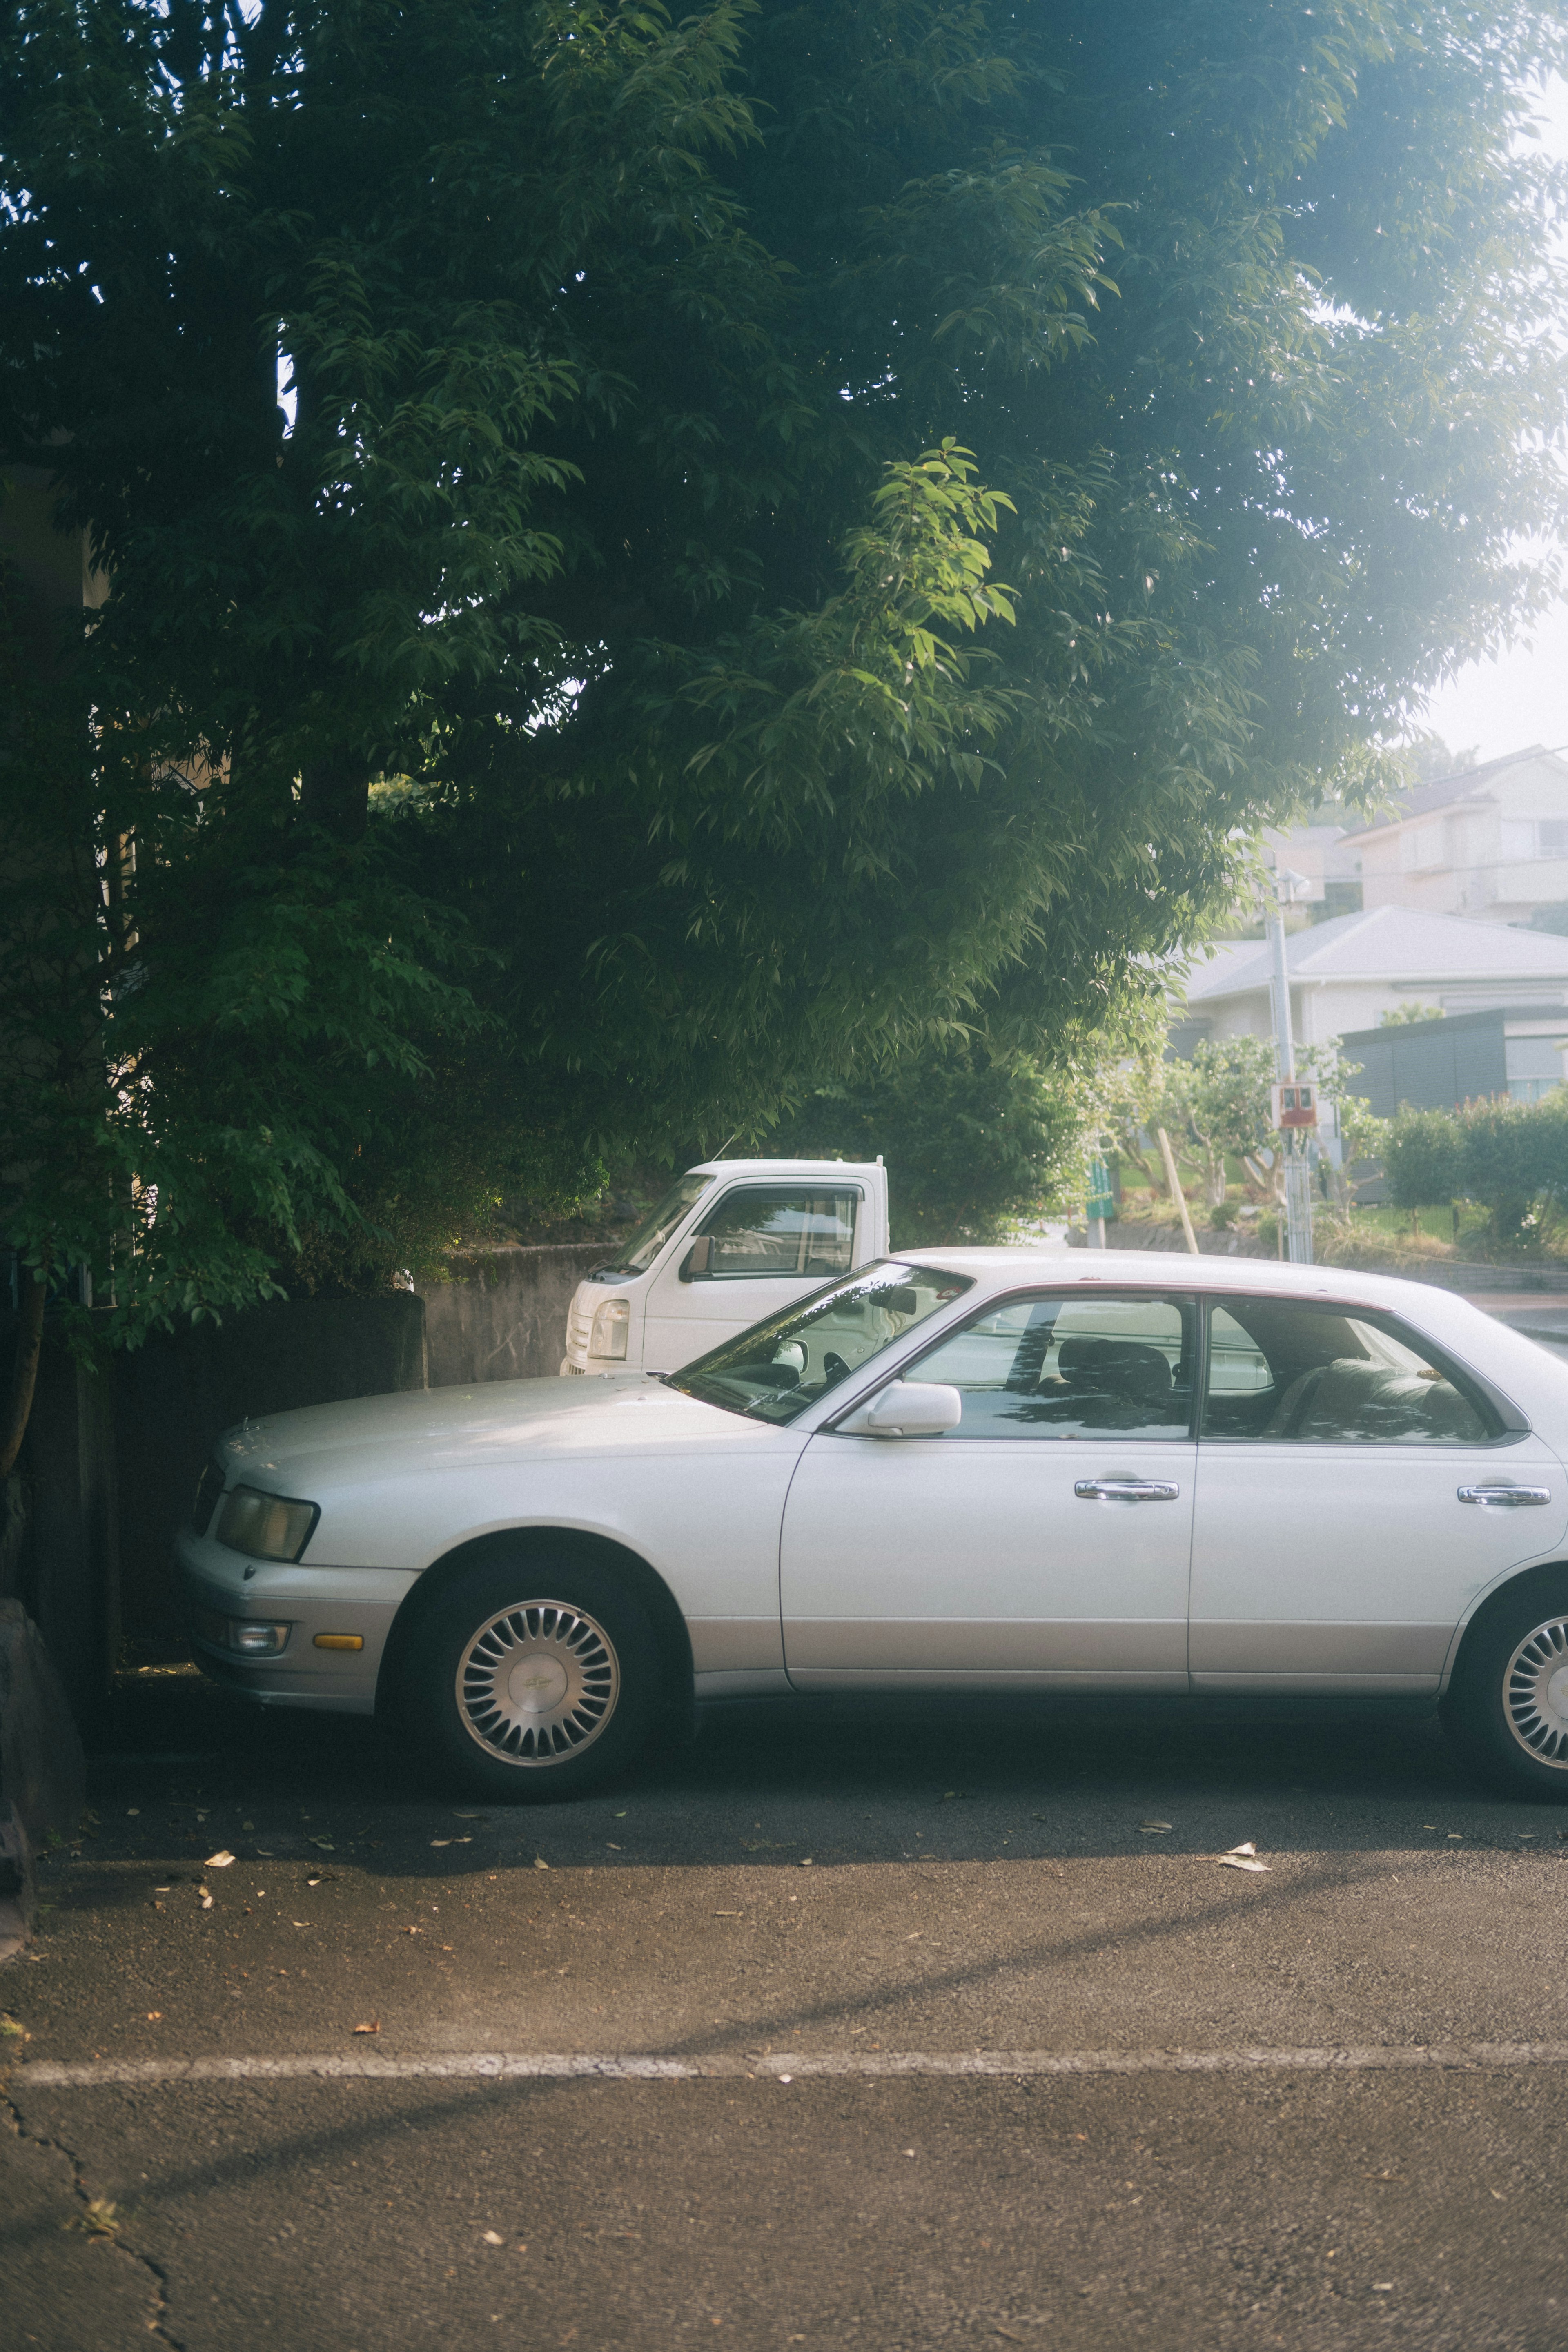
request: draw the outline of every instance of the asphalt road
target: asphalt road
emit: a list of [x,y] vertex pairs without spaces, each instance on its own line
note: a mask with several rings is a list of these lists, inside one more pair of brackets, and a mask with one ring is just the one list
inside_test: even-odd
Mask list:
[[[185,1677],[141,1675],[98,1733],[92,1834],[44,1866],[47,1916],[34,1956],[0,1974],[11,2132],[0,2133],[0,2266],[7,2345],[98,2352],[161,2340],[201,2352],[282,2347],[803,2346],[1563,2347],[1568,2332],[1559,2146],[1568,2077],[1568,1816],[1471,1789],[1429,1722],[1221,1717],[1131,1707],[1079,1715],[917,1702],[735,1714],[618,1792],[549,1810],[482,1807],[431,1792],[369,1725],[253,1718]],[[1250,1840],[1268,1869],[1244,1873],[1205,1858]]]

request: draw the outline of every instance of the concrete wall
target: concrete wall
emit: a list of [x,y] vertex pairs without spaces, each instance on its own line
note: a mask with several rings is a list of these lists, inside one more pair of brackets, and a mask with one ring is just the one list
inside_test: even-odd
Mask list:
[[424,1286],[429,1385],[438,1387],[521,1378],[556,1376],[564,1351],[566,1317],[572,1296],[582,1276],[606,1258],[603,1242],[542,1246],[505,1245],[453,1261],[453,1280]]

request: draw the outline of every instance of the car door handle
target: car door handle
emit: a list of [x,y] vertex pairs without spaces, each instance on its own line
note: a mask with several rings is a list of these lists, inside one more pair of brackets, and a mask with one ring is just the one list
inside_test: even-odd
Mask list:
[[1552,1501],[1551,1488],[1544,1486],[1515,1485],[1507,1482],[1462,1486],[1458,1488],[1458,1498],[1461,1503],[1487,1507],[1545,1506]]
[[1131,1502],[1176,1500],[1180,1491],[1177,1483],[1161,1480],[1113,1476],[1075,1481],[1074,1492],[1077,1498]]

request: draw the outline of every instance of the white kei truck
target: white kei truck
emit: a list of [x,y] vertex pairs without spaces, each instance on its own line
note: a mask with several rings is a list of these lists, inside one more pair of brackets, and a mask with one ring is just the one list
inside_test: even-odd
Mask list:
[[736,1160],[705,1161],[687,1171],[607,1262],[579,1283],[569,1309],[562,1376],[675,1371],[729,1338],[825,1284],[887,1255],[889,1244],[887,1172],[879,1158],[875,1163],[796,1160]]

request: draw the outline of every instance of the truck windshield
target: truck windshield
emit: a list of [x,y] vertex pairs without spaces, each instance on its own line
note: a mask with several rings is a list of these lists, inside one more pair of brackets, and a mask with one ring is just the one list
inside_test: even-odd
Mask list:
[[614,1260],[594,1271],[591,1280],[614,1279],[645,1272],[694,1204],[716,1180],[711,1174],[687,1174],[677,1181],[621,1246]]
[[885,1261],[823,1289],[740,1334],[671,1376],[669,1383],[701,1401],[774,1424],[785,1424],[881,1351],[973,1286],[967,1278],[939,1269]]

